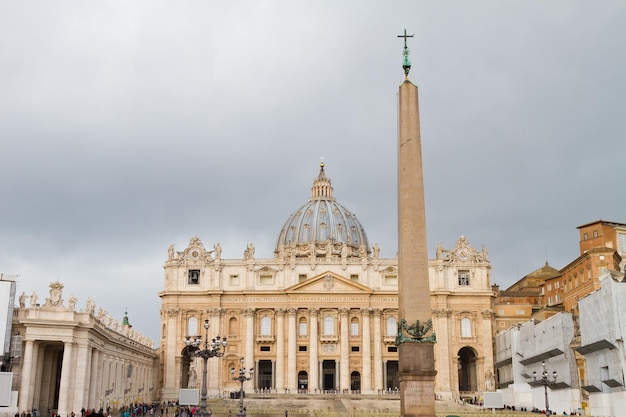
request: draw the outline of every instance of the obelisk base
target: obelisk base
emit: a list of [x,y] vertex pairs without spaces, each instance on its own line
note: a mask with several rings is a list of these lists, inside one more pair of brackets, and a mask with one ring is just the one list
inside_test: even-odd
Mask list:
[[434,346],[430,343],[404,343],[399,346],[399,375],[401,416],[406,417],[435,417],[435,392],[434,390],[435,378],[437,372],[434,368]]

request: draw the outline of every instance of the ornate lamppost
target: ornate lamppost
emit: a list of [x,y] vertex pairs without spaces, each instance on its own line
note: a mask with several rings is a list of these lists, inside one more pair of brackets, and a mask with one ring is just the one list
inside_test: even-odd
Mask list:
[[239,403],[239,412],[236,417],[245,417],[247,413],[243,402],[244,392],[243,387],[244,381],[248,381],[252,379],[254,374],[254,368],[250,368],[248,371],[248,376],[246,376],[246,369],[244,366],[244,358],[242,357],[239,371],[237,376],[236,373],[235,368],[231,368],[230,372],[231,374],[231,379],[240,382]]
[[546,370],[546,366],[545,361],[542,361],[542,366],[543,370],[542,371],[539,380],[538,377],[537,371],[533,371],[533,377],[535,381],[544,386],[545,403],[545,407],[546,415],[550,415],[548,395],[548,386],[554,385],[556,382],[557,374],[556,370],[552,372],[552,380],[549,379],[549,371]]
[[[190,336],[187,337],[185,342],[189,349],[190,356],[198,357],[203,359],[203,369],[201,395],[200,410],[201,417],[208,413],[206,411],[207,405],[207,363],[209,358],[216,357],[220,357],[224,355],[222,348],[227,347],[227,339],[225,336],[223,339],[219,336],[210,340],[208,336],[209,320],[205,319],[204,323],[205,333],[204,343],[199,336],[194,339]],[[200,349],[203,344],[204,348]]]

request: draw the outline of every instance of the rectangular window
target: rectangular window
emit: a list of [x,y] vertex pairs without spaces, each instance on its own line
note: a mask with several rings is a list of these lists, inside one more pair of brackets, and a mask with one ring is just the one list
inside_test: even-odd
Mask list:
[[303,320],[299,322],[299,336],[306,336],[307,334],[307,322]]
[[559,282],[557,282],[559,281],[555,282],[555,289],[558,289],[559,287]]
[[598,231],[596,230],[594,230],[593,233],[594,238],[598,237]]
[[269,346],[261,346],[260,349],[261,352],[269,352],[271,351],[271,347]]
[[385,275],[384,280],[384,284],[387,285],[397,285],[397,275]]
[[387,349],[389,353],[393,353],[397,352],[397,347],[395,346],[389,346],[388,349]]
[[229,280],[229,285],[239,285],[239,275],[230,275]]
[[306,352],[307,350],[307,346],[299,346],[298,349],[301,352]]
[[552,290],[552,286],[550,282],[547,286],[547,291],[551,291]]
[[618,252],[623,253],[625,253],[626,251],[626,233],[619,233],[617,234]]
[[470,271],[466,270],[459,270],[458,273],[458,285],[461,286],[469,286],[470,284]]
[[552,296],[548,297],[548,305],[551,305],[552,303],[552,297],[550,297]]
[[260,275],[259,280],[259,284],[262,285],[272,285],[273,283],[273,276],[271,275]]
[[358,274],[351,274],[350,276],[350,280],[358,282],[358,276],[359,278]]
[[588,233],[584,233],[583,238],[583,240],[586,240],[584,241],[588,240]]
[[461,337],[472,337],[471,325],[471,321],[470,319],[466,317],[461,319]]
[[200,270],[194,270],[196,269],[192,270],[189,270],[188,273],[188,284],[192,285],[196,285],[199,284]]
[[358,352],[360,351],[360,347],[358,346],[351,346],[351,351],[354,352]]
[[298,277],[298,281],[299,283],[305,281],[307,278],[307,274],[299,274]]
[[525,314],[525,310],[517,310],[516,313],[518,315],[523,315]]

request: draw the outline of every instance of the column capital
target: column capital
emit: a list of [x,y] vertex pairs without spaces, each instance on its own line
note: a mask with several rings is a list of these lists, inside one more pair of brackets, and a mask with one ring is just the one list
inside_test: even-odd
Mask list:
[[167,312],[166,311],[168,317],[174,317],[178,315],[180,311],[179,309],[175,308],[170,308],[172,309],[168,309]]
[[339,311],[339,315],[343,317],[347,317],[350,311],[350,309],[348,308],[339,308],[338,311]]
[[309,313],[311,317],[318,317],[320,309],[318,308],[309,308]]
[[242,312],[245,317],[254,317],[255,315],[255,311],[257,311],[253,308],[245,308],[247,309],[243,309]]
[[372,313],[375,317],[380,317],[382,314],[382,310],[379,308],[375,308],[371,309]]
[[225,313],[225,309],[223,308],[207,308],[206,311],[209,316],[216,316],[220,317],[224,315]]
[[298,309],[293,307],[291,307],[286,309],[289,316],[295,316],[297,313]]
[[371,314],[372,313],[372,309],[370,308],[362,308],[360,309],[362,317],[369,317]]
[[284,317],[287,311],[287,309],[283,308],[278,308],[274,310],[277,317]]

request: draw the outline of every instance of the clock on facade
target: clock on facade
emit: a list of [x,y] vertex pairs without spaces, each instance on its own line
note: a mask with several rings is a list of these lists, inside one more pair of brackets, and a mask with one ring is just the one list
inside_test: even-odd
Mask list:
[[470,252],[468,248],[459,248],[458,250],[457,248],[456,254],[457,258],[463,261],[465,261],[469,259]]

